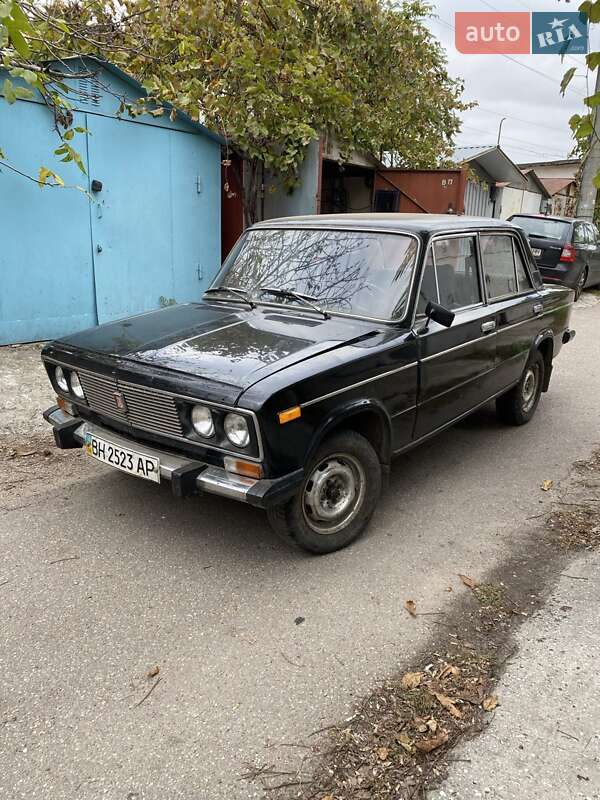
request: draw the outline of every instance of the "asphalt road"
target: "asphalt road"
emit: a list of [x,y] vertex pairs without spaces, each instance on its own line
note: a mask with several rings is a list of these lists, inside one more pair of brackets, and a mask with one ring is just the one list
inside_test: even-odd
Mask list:
[[[410,597],[421,612],[447,610],[463,590],[456,573],[482,576],[508,556],[518,528],[549,505],[551,493],[539,489],[544,478],[560,483],[574,460],[587,457],[600,439],[598,420],[600,304],[577,308],[572,320],[578,336],[557,358],[550,392],[544,396],[534,420],[523,429],[504,428],[497,423],[491,406],[396,462],[386,495],[367,536],[345,551],[318,559],[290,549],[272,534],[261,512],[212,497],[177,502],[166,486],[156,487],[71,454],[57,468],[51,459],[35,485],[18,492],[23,460],[8,469],[14,486],[0,516],[0,794],[11,800],[28,798],[138,800],[237,800],[263,796],[259,787],[240,779],[246,764],[273,763],[281,744],[298,742],[315,730],[351,715],[353,702],[379,678],[399,668],[435,629],[436,616],[409,617],[402,605]],[[156,678],[146,676],[155,665],[161,668]]]

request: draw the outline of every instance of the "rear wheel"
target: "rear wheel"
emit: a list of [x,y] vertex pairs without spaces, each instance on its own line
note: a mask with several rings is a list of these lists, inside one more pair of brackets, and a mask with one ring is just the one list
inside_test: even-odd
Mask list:
[[346,546],[356,539],[365,529],[373,514],[381,492],[382,479],[380,462],[371,444],[361,435],[353,431],[345,431],[334,435],[323,443],[306,471],[306,477],[298,493],[286,503],[267,511],[269,521],[276,532],[285,539],[310,552],[321,554],[332,552]]
[[584,267],[582,271],[576,286],[575,291],[575,300],[578,300],[587,282],[588,276],[588,267]]
[[496,408],[499,419],[508,424],[517,425],[524,425],[533,417],[538,404],[543,385],[545,368],[543,356],[539,350],[535,350],[530,356],[518,384],[496,400]]

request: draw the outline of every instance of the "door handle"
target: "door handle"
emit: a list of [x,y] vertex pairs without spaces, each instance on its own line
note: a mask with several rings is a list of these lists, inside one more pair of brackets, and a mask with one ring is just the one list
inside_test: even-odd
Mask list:
[[485,322],[484,321],[481,325],[481,331],[484,333],[488,333],[495,330],[496,328],[496,323],[493,319]]
[[534,314],[540,314],[543,310],[543,303],[535,303],[533,306],[533,310]]

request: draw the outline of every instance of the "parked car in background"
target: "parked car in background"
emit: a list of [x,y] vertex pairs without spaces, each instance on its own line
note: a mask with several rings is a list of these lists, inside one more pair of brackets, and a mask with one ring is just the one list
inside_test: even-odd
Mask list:
[[596,225],[581,219],[553,216],[516,214],[510,217],[509,221],[523,229],[528,237],[536,263],[544,281],[560,283],[575,290],[577,300],[584,288],[600,284],[600,235]]
[[568,327],[574,293],[563,287],[544,286],[523,232],[508,223],[490,219],[422,214],[346,214],[279,219],[257,224],[243,234],[201,302],[175,306],[97,327],[46,345],[41,355],[59,403],[45,412],[59,448],[84,447],[89,455],[124,472],[155,482],[170,481],[177,497],[209,492],[266,509],[274,529],[286,539],[313,553],[327,553],[345,546],[362,534],[376,508],[392,460],[494,399],[501,420],[519,426],[531,420],[542,392],[548,389],[554,357],[575,333]]

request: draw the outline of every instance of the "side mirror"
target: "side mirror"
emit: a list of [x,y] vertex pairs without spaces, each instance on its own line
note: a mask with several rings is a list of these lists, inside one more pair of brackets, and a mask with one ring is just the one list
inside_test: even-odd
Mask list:
[[429,301],[426,307],[425,312],[427,319],[427,325],[431,319],[432,320],[445,327],[450,327],[454,321],[455,315],[453,312],[438,304],[431,301]]

